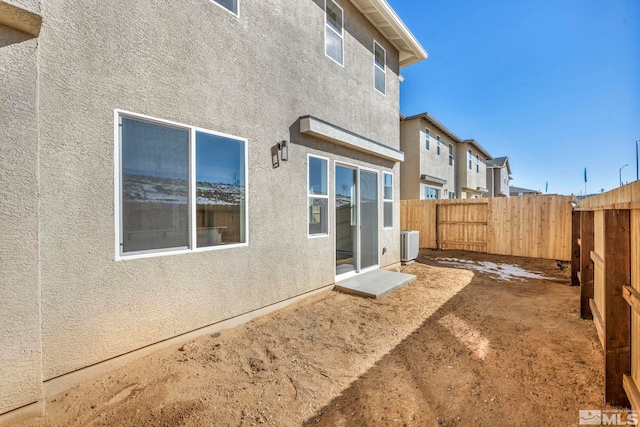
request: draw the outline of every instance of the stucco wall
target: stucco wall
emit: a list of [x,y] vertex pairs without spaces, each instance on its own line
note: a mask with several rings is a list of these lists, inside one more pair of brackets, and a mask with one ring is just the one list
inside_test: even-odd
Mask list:
[[[338,1],[345,11],[345,67],[338,65],[324,55],[324,13],[322,0],[242,1],[239,19],[210,1],[160,2],[85,2],[78,0],[52,0],[43,3],[45,20],[40,41],[41,247],[44,378],[49,379],[126,352],[335,282],[333,216],[330,209],[331,238],[307,239],[306,152],[330,156],[332,171],[335,159],[395,172],[395,198],[399,199],[399,166],[298,134],[298,117],[309,114],[399,149],[398,96],[398,53],[348,1]],[[113,110],[117,108],[248,138],[249,247],[114,262],[114,135]],[[373,38],[387,50],[387,93],[385,97],[373,89]],[[399,208],[396,204],[395,230],[382,230],[380,244],[390,249],[381,259],[382,267],[399,261]],[[289,161],[274,169],[271,162],[271,147],[282,139],[290,139]]]
[[[425,186],[439,190],[439,198],[448,198],[448,191],[456,192],[456,164],[457,158],[456,143],[437,127],[422,118],[418,117],[410,120],[402,120],[401,125],[401,150],[405,152],[405,160],[401,166],[403,178],[401,192],[401,199],[424,199],[424,190]],[[446,184],[439,185],[419,180],[422,174],[446,180]],[[454,160],[453,166],[449,166],[449,144],[453,144]],[[425,142],[426,138],[425,133],[426,128],[430,133],[430,143],[427,151]],[[441,147],[440,155],[437,154],[437,139],[440,135]]]
[[401,200],[420,199],[420,152],[425,148],[421,145],[424,140],[424,135],[421,129],[421,121],[417,119],[411,120],[404,120],[400,122],[400,150],[404,152],[405,156],[404,162],[400,164],[401,190]]
[[[475,147],[468,143],[458,144],[457,151],[457,159],[459,159],[459,166],[456,171],[457,177],[457,182],[456,186],[457,190],[457,198],[470,198],[472,194],[483,194],[483,197],[487,197],[486,193],[481,193],[476,190],[478,187],[487,188],[486,162],[486,158],[475,149]],[[473,156],[472,170],[468,168],[468,151],[470,148]],[[480,156],[479,172],[476,172],[476,155]],[[463,190],[465,187],[476,191]]]
[[[437,127],[420,118],[423,133],[425,128],[429,129],[430,135],[430,149],[426,151],[425,144],[423,144],[420,157],[421,161],[421,174],[425,174],[446,180],[448,182],[441,186],[428,183],[421,183],[421,193],[420,198],[424,199],[424,186],[439,190],[439,199],[448,198],[448,194],[445,194],[445,190],[455,192],[455,165],[456,155],[455,151],[456,143]],[[449,166],[449,144],[452,144],[454,152],[454,162],[453,166]],[[437,154],[437,137],[440,137],[441,145],[440,155]],[[424,141],[424,134],[422,136]]]
[[0,382],[0,414],[7,411],[41,399],[40,340],[40,318],[38,268],[37,165],[38,161],[36,100],[37,96],[36,40],[0,25],[0,219],[0,318],[0,371],[2,375]]

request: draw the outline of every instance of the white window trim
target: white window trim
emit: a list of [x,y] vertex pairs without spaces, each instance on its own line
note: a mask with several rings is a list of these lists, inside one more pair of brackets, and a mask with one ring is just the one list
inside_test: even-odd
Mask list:
[[440,156],[441,154],[441,140],[439,135],[437,136],[436,137],[436,152],[437,156]]
[[237,13],[235,13],[232,11],[228,9],[221,4],[214,0],[208,0],[212,3],[216,5],[232,15],[238,18],[240,17],[240,8],[241,8],[240,4],[241,0],[237,0]]
[[468,168],[469,170],[473,170],[473,155],[471,149],[469,149],[468,152]]
[[[374,65],[373,76],[373,86],[376,91],[386,97],[386,49],[382,48],[384,47],[374,39],[373,54],[373,61]],[[381,70],[384,75],[384,92],[379,91],[376,85],[376,69]],[[382,68],[376,63],[376,59],[375,55],[376,51],[376,46],[380,47],[384,54],[384,65],[383,63],[384,68]]]
[[452,144],[448,144],[449,150],[449,166],[454,167],[455,161],[454,155],[453,152],[453,146]]
[[430,132],[428,128],[425,128],[425,147],[427,151],[430,151]]
[[[342,16],[342,29],[341,33],[336,32],[327,22],[327,0],[324,0],[324,31],[324,48],[325,56],[327,57],[340,66],[344,67],[345,58],[344,54],[345,50],[344,41],[344,11],[342,7],[338,4],[336,0],[332,0],[335,5],[340,9]],[[341,45],[342,49],[342,64],[327,54],[327,49],[326,30],[328,29],[338,36],[339,36],[342,41]]]
[[[394,228],[395,221],[395,217],[393,207],[393,199],[395,191],[394,190],[394,182],[395,178],[393,173],[382,171],[382,183],[381,187],[382,191],[382,205],[383,209],[382,214],[382,220],[383,230],[389,230]],[[385,202],[392,202],[392,226],[384,226],[385,222],[384,213],[385,212],[384,207]],[[391,185],[392,192],[391,199],[386,199],[384,189],[385,191],[385,178],[384,180],[385,175],[391,176],[392,182],[392,187]]]
[[476,155],[476,173],[479,173],[480,171],[479,165],[480,163],[479,155]]
[[[329,185],[330,181],[329,176],[331,167],[329,158],[308,153],[307,156],[307,180],[306,184],[307,188],[307,198],[306,203],[307,205],[305,211],[307,215],[306,227],[307,229],[307,235],[308,239],[311,239],[327,237],[331,235],[330,230],[331,230],[330,223],[331,214],[330,198],[330,189]],[[327,199],[327,232],[318,234],[309,234],[309,219],[308,204],[310,198],[323,198]],[[327,172],[326,181],[327,194],[323,195],[313,194],[309,192],[310,168],[310,159],[311,157],[327,161]]]
[[[115,260],[119,261],[173,255],[222,250],[249,246],[249,195],[248,166],[248,139],[211,130],[119,109],[114,109],[114,208],[115,230]],[[190,232],[189,241],[191,247],[186,249],[157,249],[129,254],[122,254],[120,245],[122,238],[122,217],[121,213],[122,201],[122,191],[120,175],[121,167],[121,132],[120,117],[127,117],[182,129],[189,131],[189,225]],[[196,131],[237,140],[244,143],[245,178],[245,219],[244,223],[245,231],[245,242],[226,245],[211,246],[198,248],[196,244],[197,237],[196,220],[196,211],[192,206],[195,202],[195,142]]]

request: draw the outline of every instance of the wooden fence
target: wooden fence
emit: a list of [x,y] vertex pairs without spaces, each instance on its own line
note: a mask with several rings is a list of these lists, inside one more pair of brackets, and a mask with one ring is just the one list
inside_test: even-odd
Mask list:
[[580,311],[582,318],[593,319],[599,338],[604,350],[605,402],[612,405],[630,406],[635,410],[640,410],[640,393],[637,386],[640,382],[640,180],[623,187],[582,201],[572,215],[572,283],[580,285],[581,294]]
[[459,200],[401,200],[401,229],[420,231],[420,248],[458,249],[496,254],[532,257],[571,261],[572,203],[576,199],[572,196],[561,196],[541,195],[506,198],[473,199]]

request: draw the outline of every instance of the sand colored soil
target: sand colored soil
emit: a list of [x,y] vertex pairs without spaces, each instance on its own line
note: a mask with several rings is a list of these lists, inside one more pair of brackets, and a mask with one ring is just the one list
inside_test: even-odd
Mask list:
[[[555,261],[486,255],[454,251],[421,251],[419,261],[401,270],[419,277],[415,282],[376,301],[330,292],[307,300],[237,328],[153,353],[122,368],[81,384],[47,400],[47,418],[25,418],[20,425],[41,426],[248,426],[252,425],[307,426],[435,426],[578,425],[578,409],[596,409],[602,407],[603,390],[602,371],[603,357],[593,323],[579,319],[579,289],[568,285],[568,267]],[[438,264],[439,256],[480,264],[484,262],[517,266],[546,278],[502,278],[490,270]]]

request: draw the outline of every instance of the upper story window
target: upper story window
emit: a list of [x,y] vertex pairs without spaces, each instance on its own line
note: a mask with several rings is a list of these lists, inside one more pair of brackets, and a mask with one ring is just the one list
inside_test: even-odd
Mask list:
[[439,157],[441,153],[441,143],[440,136],[437,136],[437,143],[436,152]]
[[374,88],[384,95],[386,92],[386,53],[385,49],[381,47],[378,43],[374,41]]
[[426,150],[429,150],[430,148],[430,130],[425,128],[425,146]]
[[232,13],[236,15],[238,15],[238,4],[240,0],[211,0],[215,3],[223,7],[228,10]]
[[389,228],[393,227],[393,176],[391,173],[383,172],[383,219],[384,223],[383,224],[384,228]]
[[468,153],[468,166],[469,170],[472,170],[473,168],[473,157],[472,152],[469,148]]
[[308,169],[307,173],[308,181],[308,236],[328,236],[328,159],[323,157],[308,155]]
[[454,161],[453,148],[452,144],[449,144],[449,165],[452,166],[453,166]]
[[343,65],[343,10],[332,0],[325,0],[325,51],[326,55],[341,65]]
[[478,155],[476,155],[476,172],[479,173],[479,171],[480,159]]
[[136,257],[178,252],[204,250],[216,247],[247,244],[246,180],[246,139],[134,114],[117,111],[116,169],[116,232],[117,258]]

